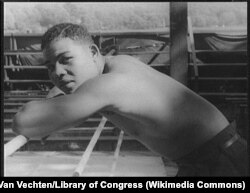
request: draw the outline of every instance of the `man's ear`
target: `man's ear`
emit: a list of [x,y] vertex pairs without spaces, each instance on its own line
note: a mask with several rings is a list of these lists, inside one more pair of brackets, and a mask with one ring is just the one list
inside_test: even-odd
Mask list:
[[94,59],[97,59],[100,55],[100,51],[98,47],[94,44],[93,43],[90,47],[91,52]]

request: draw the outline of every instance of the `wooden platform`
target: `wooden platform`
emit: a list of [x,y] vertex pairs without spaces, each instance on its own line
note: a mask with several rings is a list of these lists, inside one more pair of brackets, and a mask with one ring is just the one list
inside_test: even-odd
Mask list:
[[[83,153],[78,151],[66,152],[57,152],[48,151],[44,152],[17,152],[12,156],[8,157],[5,161],[4,168],[4,176],[72,176],[73,172],[77,165]],[[149,152],[120,152],[120,155],[117,161],[117,165],[113,176],[175,176],[177,169],[174,165],[165,166],[160,156],[153,155]],[[114,161],[114,157],[113,152],[93,152],[89,160],[85,169],[82,174],[82,176],[111,176],[111,169]]]

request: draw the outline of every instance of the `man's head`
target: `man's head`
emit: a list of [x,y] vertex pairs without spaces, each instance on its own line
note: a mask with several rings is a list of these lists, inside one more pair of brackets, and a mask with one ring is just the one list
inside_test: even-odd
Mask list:
[[73,40],[79,41],[83,43],[84,44],[89,44],[89,45],[93,44],[93,42],[92,38],[87,29],[86,26],[79,25],[70,23],[62,23],[54,26],[47,30],[47,32],[43,35],[42,39],[41,48],[43,50],[47,48],[50,44],[51,42],[61,40],[59,39],[69,38]]
[[85,26],[78,25],[69,23],[64,23],[53,26],[43,35],[41,47],[43,51],[44,56],[46,65],[48,68],[50,78],[55,85],[63,91],[68,94],[73,92],[82,84],[86,81],[102,73],[103,68],[102,57],[96,45],[94,44],[92,39]]

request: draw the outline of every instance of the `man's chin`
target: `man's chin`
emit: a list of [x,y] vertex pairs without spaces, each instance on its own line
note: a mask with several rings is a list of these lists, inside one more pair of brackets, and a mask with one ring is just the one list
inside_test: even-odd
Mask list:
[[64,92],[66,94],[71,94],[76,90],[72,88],[73,89],[65,89]]

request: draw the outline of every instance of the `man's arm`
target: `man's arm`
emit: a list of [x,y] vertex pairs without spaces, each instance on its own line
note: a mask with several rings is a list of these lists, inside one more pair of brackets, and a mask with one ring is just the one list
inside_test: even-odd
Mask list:
[[88,81],[79,87],[73,94],[62,96],[55,98],[38,101],[33,101],[26,104],[15,116],[13,122],[13,131],[19,134],[21,134],[27,137],[43,137],[49,134],[54,131],[71,127],[76,125],[86,120],[89,116],[98,111],[110,105],[108,93],[113,93],[108,91],[110,87],[105,88],[108,83],[110,78],[99,78],[95,80]]

